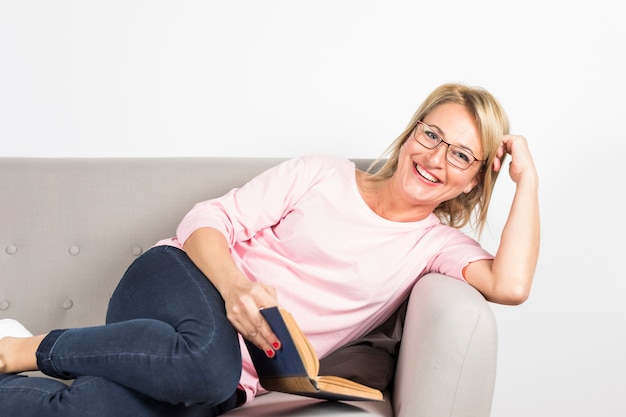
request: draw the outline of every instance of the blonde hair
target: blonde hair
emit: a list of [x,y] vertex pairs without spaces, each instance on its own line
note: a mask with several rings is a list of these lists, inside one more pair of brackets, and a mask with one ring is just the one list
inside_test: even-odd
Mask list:
[[480,87],[452,83],[442,85],[433,91],[424,101],[412,117],[407,127],[387,149],[382,156],[369,167],[368,172],[373,180],[383,180],[392,176],[397,169],[399,156],[402,145],[408,140],[418,121],[422,120],[437,107],[445,103],[454,103],[463,105],[474,118],[480,133],[484,163],[476,175],[477,185],[468,193],[463,193],[452,199],[441,203],[435,208],[434,213],[444,223],[456,228],[461,228],[469,224],[480,235],[486,224],[488,207],[498,174],[492,167],[496,152],[503,136],[509,133],[509,123],[507,115],[497,100],[487,91]]

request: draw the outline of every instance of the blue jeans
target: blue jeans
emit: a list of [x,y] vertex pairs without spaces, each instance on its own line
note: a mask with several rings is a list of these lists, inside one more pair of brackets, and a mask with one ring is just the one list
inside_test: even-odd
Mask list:
[[43,373],[56,378],[76,380],[70,385],[48,378],[17,375],[0,375],[0,408],[2,416],[39,417],[176,417],[217,416],[233,408],[243,400],[237,387],[241,371],[241,359],[237,334],[225,315],[224,302],[217,290],[182,251],[176,248],[164,246],[150,249],[131,265],[120,282],[110,301],[105,325],[77,329],[55,330],[48,334],[37,350],[37,364]]

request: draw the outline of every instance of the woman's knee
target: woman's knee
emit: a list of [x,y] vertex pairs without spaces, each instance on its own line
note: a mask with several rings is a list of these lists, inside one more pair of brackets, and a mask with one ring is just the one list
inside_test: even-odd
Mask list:
[[153,248],[142,255],[131,264],[118,284],[109,302],[107,314],[107,323],[123,321],[140,318],[150,318],[166,322],[176,327],[187,320],[200,319],[222,312],[225,317],[223,300],[217,290],[182,250],[172,247],[163,246]]

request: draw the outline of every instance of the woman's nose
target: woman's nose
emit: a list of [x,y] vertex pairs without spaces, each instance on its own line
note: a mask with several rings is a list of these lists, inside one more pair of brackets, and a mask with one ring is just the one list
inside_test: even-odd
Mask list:
[[439,165],[440,164],[444,164],[447,156],[446,156],[448,149],[448,147],[446,143],[442,142],[440,142],[436,147],[431,150],[431,160],[435,163]]

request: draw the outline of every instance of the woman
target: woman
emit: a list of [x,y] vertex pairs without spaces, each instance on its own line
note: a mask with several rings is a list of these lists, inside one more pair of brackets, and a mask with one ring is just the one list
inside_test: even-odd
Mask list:
[[[19,411],[19,416],[170,416],[216,416],[254,397],[259,389],[251,361],[239,337],[247,338],[272,357],[281,344],[258,310],[280,304],[292,313],[321,356],[369,332],[396,310],[419,277],[434,270],[468,282],[493,303],[520,304],[528,297],[538,256],[539,224],[536,171],[525,138],[509,134],[508,120],[498,102],[484,89],[449,83],[434,90],[417,111],[404,132],[391,145],[379,170],[363,173],[347,160],[333,157],[311,156],[287,160],[220,198],[199,203],[184,217],[174,238],[162,241],[131,264],[111,299],[106,326],[55,331],[29,338],[18,322],[4,321],[0,326],[0,373],[0,408]],[[471,223],[479,233],[484,226],[495,181],[507,154],[512,155],[508,171],[517,188],[495,257],[458,229]],[[17,376],[13,373],[38,369],[52,377],[76,379],[70,387],[50,379]]]

